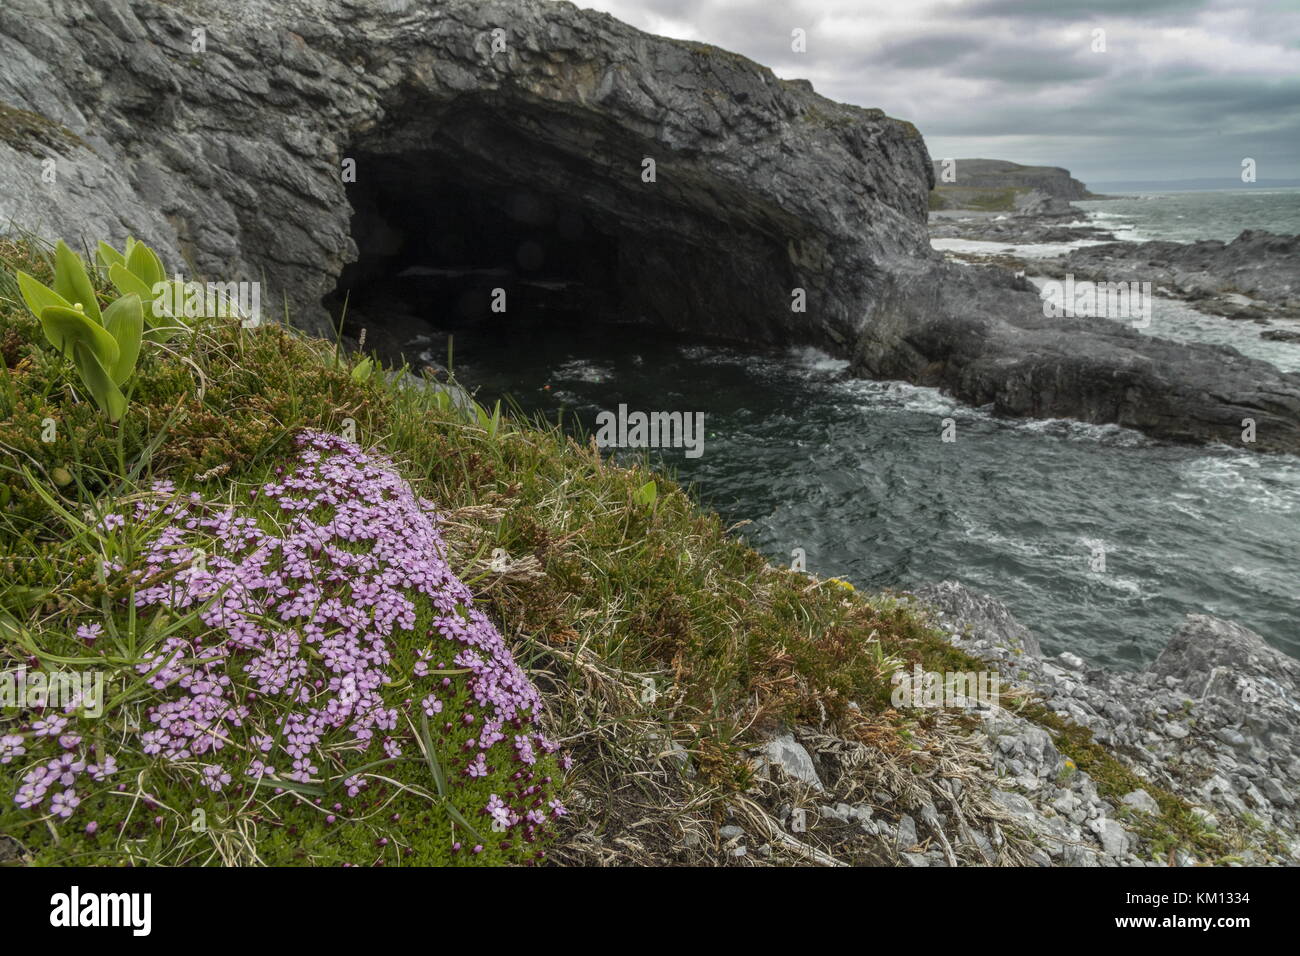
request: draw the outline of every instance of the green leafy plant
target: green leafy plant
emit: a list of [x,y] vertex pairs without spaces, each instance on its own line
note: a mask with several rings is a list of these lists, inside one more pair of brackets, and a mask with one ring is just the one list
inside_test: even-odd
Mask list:
[[186,327],[169,303],[174,305],[185,301],[185,283],[179,279],[167,280],[164,266],[155,252],[143,243],[128,237],[124,251],[119,251],[103,241],[99,242],[96,256],[101,268],[123,296],[134,294],[140,298],[148,327],[143,337],[148,341],[164,342]]
[[637,506],[653,508],[658,498],[658,489],[655,480],[650,480],[638,488],[633,495],[633,501]]
[[367,356],[362,358],[352,370],[350,374],[351,380],[358,383],[363,383],[369,380],[375,368],[375,364],[371,358]]
[[61,241],[56,245],[54,287],[50,288],[25,272],[17,272],[18,286],[28,307],[39,320],[46,338],[55,349],[73,361],[85,386],[100,409],[115,423],[124,414],[127,402],[120,388],[134,372],[144,331],[142,299],[136,294],[126,294],[101,311],[96,293],[81,258]]

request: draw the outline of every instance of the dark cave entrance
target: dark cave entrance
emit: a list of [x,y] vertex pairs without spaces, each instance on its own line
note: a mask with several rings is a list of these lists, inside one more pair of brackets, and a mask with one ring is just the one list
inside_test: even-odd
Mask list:
[[[743,186],[717,179],[704,157],[678,154],[593,112],[523,99],[516,93],[464,96],[449,103],[407,102],[390,105],[392,124],[364,134],[347,155],[356,160],[357,180],[347,186],[357,258],[342,268],[336,290],[323,300],[337,321],[346,302],[345,334],[354,339],[364,326],[369,346],[389,355],[411,354],[410,343],[470,329],[498,334],[539,326],[570,334],[629,323],[756,345],[784,344],[810,338],[806,316],[791,316],[791,290],[801,283],[791,259],[806,226],[775,207],[758,205]],[[640,175],[645,156],[659,156],[658,181],[647,184]]]
[[434,153],[409,153],[392,156],[358,155],[358,167],[367,171],[350,193],[354,211],[352,227],[360,258],[343,269],[338,292],[326,302],[338,310],[346,293],[351,326],[379,323],[390,334],[402,334],[404,323],[428,323],[446,332],[489,321],[503,327],[525,323],[545,323],[559,326],[619,319],[621,303],[617,236],[598,230],[579,204],[521,184],[503,188],[480,187],[449,177]]

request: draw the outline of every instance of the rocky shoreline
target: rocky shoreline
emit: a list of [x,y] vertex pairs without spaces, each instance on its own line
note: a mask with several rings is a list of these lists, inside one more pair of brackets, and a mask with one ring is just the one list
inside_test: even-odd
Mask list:
[[1040,243],[1064,243],[1080,241],[1116,241],[1114,233],[1080,222],[1084,215],[1071,207],[1066,213],[1012,215],[981,213],[969,210],[932,213],[929,226],[931,239],[961,239],[985,242],[1000,242],[1017,245]]
[[[1226,318],[1252,320],[1264,325],[1274,320],[1300,320],[1300,235],[1278,235],[1258,230],[1245,230],[1232,241],[1206,240],[1189,243],[1167,241],[1119,242],[1111,231],[1083,222],[1084,214],[1072,208],[1063,213],[991,216],[970,210],[931,215],[930,228],[931,239],[955,239],[1023,245],[1089,242],[1060,256],[1030,257],[1012,248],[1002,252],[949,252],[954,258],[973,263],[997,265],[1049,278],[1062,278],[1069,273],[1079,280],[1102,282],[1151,282],[1155,293],[1179,299],[1202,312]],[[1267,336],[1290,341],[1300,340],[1300,327],[1273,330]]]
[[[1044,656],[1033,634],[1016,621],[1003,604],[951,580],[914,591],[913,599],[956,648],[994,666],[1002,676],[1004,697],[999,707],[973,707],[977,720],[969,736],[982,761],[968,757],[956,780],[921,791],[896,781],[842,800],[835,779],[852,744],[807,726],[783,731],[754,753],[763,791],[768,781],[785,782],[785,803],[774,812],[794,834],[831,845],[820,863],[843,862],[847,831],[865,839],[878,859],[911,866],[1031,864],[1042,866],[1300,865],[1300,662],[1266,645],[1254,632],[1228,621],[1191,614],[1157,659],[1146,669],[1127,672],[1094,667],[1070,652]],[[1060,738],[1045,728],[1040,709],[1083,731],[1123,768],[1094,767],[1092,773],[1061,753]],[[1231,845],[1218,856],[1174,846],[1186,842],[1187,833],[1205,836],[1204,846]],[[755,840],[740,826],[722,827],[734,855]],[[796,810],[789,792],[812,798],[813,810]],[[1171,841],[1171,827],[1184,839]]]
[[1099,281],[1150,281],[1159,293],[1184,300],[1199,310],[1228,318],[1265,321],[1300,319],[1300,235],[1283,236],[1249,229],[1230,242],[1207,240],[1190,243],[1159,241],[1088,246],[1038,264],[1045,274],[1055,277],[1070,272],[1077,277]]
[[[1300,787],[1300,662],[1267,645],[1257,634],[1233,622],[1192,614],[1151,665],[1136,672],[1092,667],[1069,651],[1049,658],[1036,652],[1025,631],[999,602],[949,581],[917,592],[917,598],[936,609],[937,619],[957,647],[998,664],[1015,682],[1039,695],[1054,713],[1092,731],[1092,736],[1144,779],[1185,799],[1208,828],[1235,817],[1262,835],[1275,830],[1283,862],[1300,863],[1300,808],[1293,793]],[[996,748],[995,763],[1019,798],[1003,798],[1018,809],[1030,827],[1060,846],[1064,861],[1135,863],[1134,815],[1155,812],[1155,801],[1142,790],[1125,795],[1117,805],[1099,798],[1086,772],[1062,779],[1063,761],[1038,731],[1027,730],[1013,719],[1006,726],[998,719],[985,727]],[[1064,850],[1088,843],[1090,834],[1101,854]],[[1244,852],[1241,863],[1262,863],[1261,850]]]

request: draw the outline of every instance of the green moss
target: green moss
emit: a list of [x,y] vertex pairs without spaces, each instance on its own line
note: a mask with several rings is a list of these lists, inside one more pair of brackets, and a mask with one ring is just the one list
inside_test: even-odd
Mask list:
[[37,113],[16,108],[0,101],[0,139],[18,150],[34,155],[40,155],[42,151],[50,149],[61,151],[73,147],[89,148],[81,138],[64,127]]
[[930,209],[961,209],[990,212],[1015,212],[1017,198],[1029,189],[1011,187],[1003,188],[965,187],[940,183],[931,194]]

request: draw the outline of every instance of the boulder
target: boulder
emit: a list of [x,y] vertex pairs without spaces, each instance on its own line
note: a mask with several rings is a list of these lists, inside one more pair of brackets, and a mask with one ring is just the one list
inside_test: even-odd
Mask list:
[[770,739],[759,749],[761,761],[778,768],[787,776],[801,781],[817,791],[824,791],[824,786],[818,775],[811,756],[805,748],[795,740],[792,734],[786,733]]
[[1041,648],[1037,639],[1027,628],[1016,620],[1004,604],[991,596],[973,591],[956,581],[944,581],[920,588],[913,592],[916,598],[933,609],[949,624],[972,640],[986,642],[994,647],[1003,648],[1015,654],[1027,654],[1037,657],[1041,656]]

